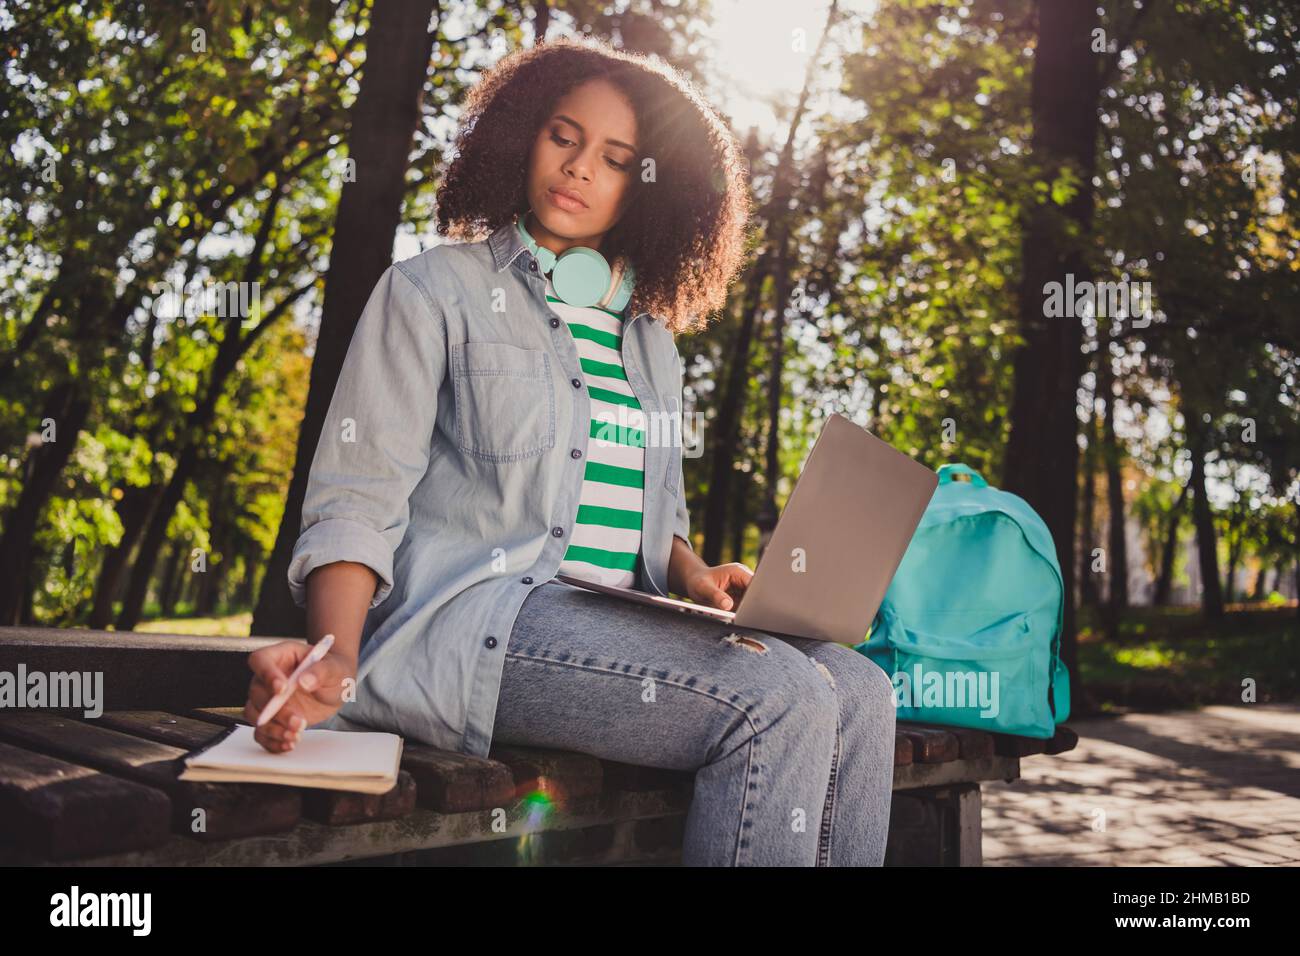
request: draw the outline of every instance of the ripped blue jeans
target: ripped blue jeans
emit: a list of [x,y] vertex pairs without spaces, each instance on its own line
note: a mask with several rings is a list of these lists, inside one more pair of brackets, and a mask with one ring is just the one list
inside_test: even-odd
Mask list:
[[880,866],[884,860],[891,801],[896,713],[891,682],[880,667],[845,645],[766,634],[672,611],[641,606],[555,582],[533,589],[522,606],[507,645],[493,731],[493,742],[578,751],[614,761],[695,772],[694,796],[685,823],[682,864],[697,866]]

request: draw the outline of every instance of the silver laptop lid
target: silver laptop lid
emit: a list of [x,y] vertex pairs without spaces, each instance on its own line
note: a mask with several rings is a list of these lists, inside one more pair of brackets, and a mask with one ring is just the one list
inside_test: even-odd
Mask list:
[[832,414],[817,439],[737,611],[735,625],[851,644],[862,642],[938,482],[938,475],[890,446],[840,414]]

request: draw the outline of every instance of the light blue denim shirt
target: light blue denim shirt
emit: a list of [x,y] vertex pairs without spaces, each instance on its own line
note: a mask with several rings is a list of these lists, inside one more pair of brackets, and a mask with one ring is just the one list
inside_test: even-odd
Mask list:
[[[576,519],[591,429],[590,401],[572,334],[545,302],[545,279],[511,223],[479,242],[442,244],[387,268],[372,292],[351,340],[310,469],[299,533],[287,575],[295,603],[306,605],[305,579],[314,568],[342,560],[372,567],[380,579],[362,632],[355,698],[317,727],[386,730],[444,749],[485,757],[489,750],[507,639],[525,596],[557,573]],[[690,540],[682,470],[682,366],[673,335],[649,312],[625,318],[622,351],[627,378],[651,426],[646,431],[642,547],[636,571],[639,589],[665,596],[672,535]]]

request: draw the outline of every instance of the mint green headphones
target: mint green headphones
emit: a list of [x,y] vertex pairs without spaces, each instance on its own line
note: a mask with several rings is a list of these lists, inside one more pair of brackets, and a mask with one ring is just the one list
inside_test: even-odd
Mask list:
[[577,307],[589,307],[594,306],[620,313],[630,301],[635,282],[635,274],[630,262],[625,265],[620,260],[613,271],[601,252],[591,248],[579,246],[572,247],[557,257],[552,251],[538,245],[524,227],[525,215],[516,218],[517,229],[527,249],[537,260],[543,274],[549,274],[556,294],[564,303]]

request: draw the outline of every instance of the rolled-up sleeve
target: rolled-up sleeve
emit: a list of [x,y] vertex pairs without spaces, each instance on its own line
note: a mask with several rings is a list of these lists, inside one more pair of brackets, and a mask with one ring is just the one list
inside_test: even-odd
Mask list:
[[326,415],[311,467],[303,503],[301,526],[286,576],[293,599],[299,607],[306,605],[306,578],[315,568],[338,561],[359,562],[371,568],[380,579],[370,603],[372,609],[386,599],[393,587],[393,557],[409,523],[409,496],[427,470],[436,414],[438,391],[446,371],[446,331],[442,318],[413,279],[397,264],[383,272],[369,298],[353,335]]

